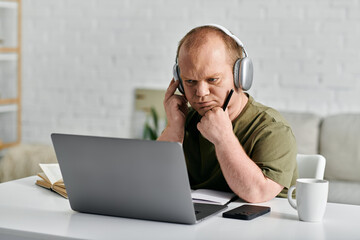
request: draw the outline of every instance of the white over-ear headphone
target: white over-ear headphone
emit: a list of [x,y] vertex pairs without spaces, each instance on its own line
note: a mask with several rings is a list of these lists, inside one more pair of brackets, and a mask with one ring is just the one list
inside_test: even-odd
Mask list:
[[[234,83],[237,88],[241,88],[242,90],[246,91],[250,89],[253,81],[253,66],[252,61],[249,57],[244,47],[242,42],[226,28],[220,25],[214,24],[207,24],[206,26],[211,26],[219,29],[229,36],[241,47],[243,52],[245,56],[236,60],[233,69]],[[179,84],[178,89],[183,95],[184,93],[183,83],[180,74],[180,69],[178,65],[177,56],[173,69],[173,76],[175,80],[179,80]]]

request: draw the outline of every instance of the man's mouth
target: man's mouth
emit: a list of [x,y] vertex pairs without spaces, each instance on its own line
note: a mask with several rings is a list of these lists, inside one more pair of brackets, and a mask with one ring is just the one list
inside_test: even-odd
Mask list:
[[210,101],[205,101],[207,102],[198,102],[197,104],[199,108],[206,108],[210,107],[214,105],[214,103]]
[[211,109],[217,105],[212,101],[207,101],[205,102],[197,102],[196,104],[199,110],[206,111],[210,110]]

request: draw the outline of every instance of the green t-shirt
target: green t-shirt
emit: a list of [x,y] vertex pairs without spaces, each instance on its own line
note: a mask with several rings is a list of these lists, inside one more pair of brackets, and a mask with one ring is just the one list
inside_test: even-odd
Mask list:
[[[290,186],[295,185],[298,175],[296,159],[297,150],[295,138],[289,125],[283,117],[275,110],[256,102],[250,95],[249,100],[240,114],[232,123],[234,132],[248,156],[259,166],[265,176],[285,187],[278,196],[283,197],[287,197],[287,191]],[[225,191],[231,191],[221,171],[216,155],[214,145],[202,136],[197,129],[197,124],[202,117],[194,110],[190,109],[186,119],[183,147],[191,186],[194,189],[204,188]]]

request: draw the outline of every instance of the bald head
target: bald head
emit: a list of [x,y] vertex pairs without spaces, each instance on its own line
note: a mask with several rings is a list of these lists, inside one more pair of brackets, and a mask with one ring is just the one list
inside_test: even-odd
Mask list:
[[242,58],[243,52],[242,47],[237,44],[236,41],[222,31],[222,30],[212,26],[202,26],[193,29],[184,36],[179,43],[177,51],[177,58],[182,50],[182,53],[187,52],[194,54],[196,54],[202,46],[208,43],[209,39],[215,38],[219,38],[223,43],[227,51],[227,57],[228,63],[232,66],[238,58]]

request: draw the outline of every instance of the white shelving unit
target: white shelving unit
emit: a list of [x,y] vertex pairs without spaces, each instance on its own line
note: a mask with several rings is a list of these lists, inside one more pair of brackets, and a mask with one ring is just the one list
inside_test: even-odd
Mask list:
[[0,0],[0,150],[13,146],[19,143],[21,139],[21,0]]

